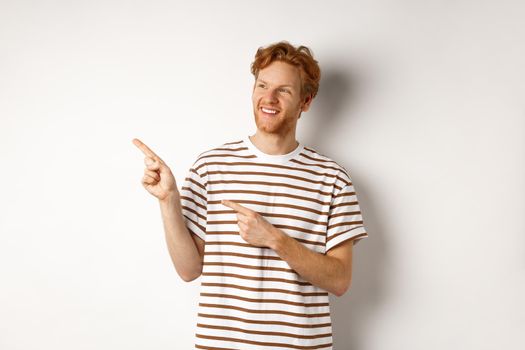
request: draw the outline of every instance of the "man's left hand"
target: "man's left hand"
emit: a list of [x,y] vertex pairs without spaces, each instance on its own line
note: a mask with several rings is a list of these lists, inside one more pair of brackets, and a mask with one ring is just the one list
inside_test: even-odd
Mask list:
[[274,242],[279,238],[280,230],[277,229],[265,219],[262,215],[235,202],[230,200],[221,200],[221,203],[229,207],[235,211],[237,215],[240,236],[247,242],[252,245],[260,247],[270,247],[274,246]]

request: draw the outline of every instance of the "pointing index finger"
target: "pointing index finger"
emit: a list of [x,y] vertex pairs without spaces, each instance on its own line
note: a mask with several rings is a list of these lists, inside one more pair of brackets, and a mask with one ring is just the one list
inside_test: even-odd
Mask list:
[[221,202],[222,204],[227,206],[242,214],[243,214],[247,215],[251,213],[251,210],[233,201],[229,200],[221,200]]
[[160,157],[155,154],[148,146],[138,139],[136,138],[135,137],[132,141],[134,145],[138,147],[145,155],[154,158],[159,159]]

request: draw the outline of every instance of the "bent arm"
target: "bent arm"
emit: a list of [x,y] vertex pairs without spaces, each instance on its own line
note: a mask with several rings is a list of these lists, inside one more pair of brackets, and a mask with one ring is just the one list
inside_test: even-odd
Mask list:
[[163,200],[159,200],[166,241],[171,259],[177,272],[182,279],[187,282],[194,280],[201,275],[202,271],[204,243],[201,239],[190,233],[185,224],[179,194],[170,196]]
[[342,296],[349,288],[351,283],[352,269],[352,254],[353,240],[349,240],[340,245],[335,247],[325,254],[320,254],[309,249],[293,238],[276,228],[278,238],[275,242],[272,247],[281,258],[287,262],[289,266],[303,278],[309,282],[337,296]]

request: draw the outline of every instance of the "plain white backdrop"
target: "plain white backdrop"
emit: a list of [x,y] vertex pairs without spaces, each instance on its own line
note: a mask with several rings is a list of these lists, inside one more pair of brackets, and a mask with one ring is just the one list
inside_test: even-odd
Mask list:
[[72,1],[0,0],[0,350],[37,350],[192,349],[200,278],[187,284],[176,275],[166,247],[158,202],[142,188],[143,155],[130,141],[136,136],[166,160],[180,185],[198,153],[255,132],[250,96],[253,79],[248,69],[257,48],[280,40],[309,46],[320,63],[322,76],[319,95],[299,121],[297,139],[342,163],[354,180],[369,237],[354,247],[352,288],[342,298],[332,297],[335,350],[476,349],[522,349],[525,344],[525,63],[525,5],[520,1],[387,1]]

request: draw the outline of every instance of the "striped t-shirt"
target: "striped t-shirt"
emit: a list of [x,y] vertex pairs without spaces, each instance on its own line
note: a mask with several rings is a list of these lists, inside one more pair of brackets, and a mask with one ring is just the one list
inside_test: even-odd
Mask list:
[[300,143],[296,149],[285,155],[268,155],[259,150],[247,136],[237,141],[229,142],[200,154],[190,169],[180,191],[183,215],[189,231],[205,241],[205,248],[195,335],[195,349],[332,349],[332,331],[328,292],[308,282],[299,275],[270,248],[251,246],[240,236],[236,213],[221,203],[221,199],[229,199],[257,212],[272,224],[313,251],[323,254],[344,242],[353,239],[355,243],[367,236],[355,190],[348,172],[333,160]]

